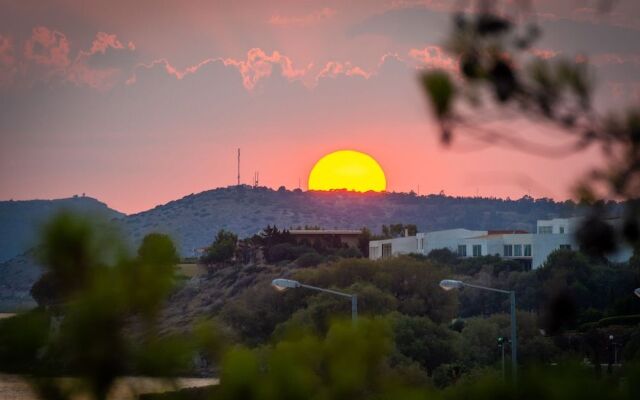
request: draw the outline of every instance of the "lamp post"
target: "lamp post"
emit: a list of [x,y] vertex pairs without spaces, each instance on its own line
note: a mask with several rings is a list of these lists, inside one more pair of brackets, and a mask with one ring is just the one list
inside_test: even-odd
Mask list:
[[440,287],[446,291],[467,287],[484,290],[506,294],[510,296],[511,331],[511,353],[512,375],[513,382],[515,382],[517,378],[517,335],[516,316],[515,295],[515,291],[511,291],[486,287],[477,285],[469,284],[459,280],[455,280],[445,279],[440,282]]
[[303,284],[299,282],[294,280],[286,279],[279,278],[272,281],[272,285],[279,291],[283,291],[290,288],[304,288],[318,291],[333,294],[338,296],[350,298],[351,300],[351,312],[352,322],[355,324],[357,320],[357,294],[350,294],[329,289],[321,288],[309,285]]
[[640,298],[640,288],[636,288],[634,291],[634,294],[638,297]]
[[500,346],[501,352],[501,362],[502,374],[504,380],[506,378],[505,365],[505,339],[509,340],[503,337],[500,337],[497,339],[498,343],[499,348]]

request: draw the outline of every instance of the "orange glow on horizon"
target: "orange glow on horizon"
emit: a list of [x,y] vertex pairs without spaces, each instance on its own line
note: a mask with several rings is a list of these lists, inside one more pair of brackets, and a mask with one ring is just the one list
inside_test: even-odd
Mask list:
[[316,162],[309,175],[308,184],[308,189],[321,191],[345,189],[352,191],[361,192],[374,191],[378,192],[385,191],[387,184],[385,174],[378,162],[370,156],[361,152],[349,150],[339,150],[326,155]]

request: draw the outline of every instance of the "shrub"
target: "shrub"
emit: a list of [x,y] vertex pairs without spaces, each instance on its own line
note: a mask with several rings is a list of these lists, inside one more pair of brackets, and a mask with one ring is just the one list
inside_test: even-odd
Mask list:
[[296,261],[296,265],[303,268],[316,266],[324,261],[324,258],[316,252],[311,252],[301,255]]
[[234,233],[221,229],[217,234],[213,244],[209,247],[204,255],[203,254],[202,261],[206,264],[229,261],[233,256],[235,251],[238,238]]

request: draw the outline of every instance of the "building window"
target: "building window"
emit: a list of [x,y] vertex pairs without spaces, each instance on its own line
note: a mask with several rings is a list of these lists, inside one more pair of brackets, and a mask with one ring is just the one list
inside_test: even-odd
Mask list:
[[467,255],[467,246],[465,245],[458,245],[458,256],[462,257],[466,257]]
[[565,232],[565,228],[563,227],[559,227],[559,232],[560,234],[564,234]]
[[509,257],[513,256],[513,246],[511,245],[504,245],[504,249],[503,254],[504,257]]
[[565,250],[571,250],[571,245],[569,244],[563,244],[559,246],[560,249]]
[[420,241],[420,249],[423,250],[424,248],[424,238],[421,238]]
[[472,253],[474,257],[477,257],[482,256],[482,249],[481,245],[473,245],[472,248]]
[[391,256],[392,254],[392,244],[390,243],[383,243],[382,246],[382,258],[387,258]]
[[541,234],[551,234],[552,232],[552,226],[539,226],[538,229],[538,233]]
[[521,257],[522,255],[522,246],[521,244],[517,244],[513,246],[513,252],[515,257]]
[[525,246],[524,244],[524,256],[527,257],[531,257],[532,253],[532,248],[530,244],[526,244]]

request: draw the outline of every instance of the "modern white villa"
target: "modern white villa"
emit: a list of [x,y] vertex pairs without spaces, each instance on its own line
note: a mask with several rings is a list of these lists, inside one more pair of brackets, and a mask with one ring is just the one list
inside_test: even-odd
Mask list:
[[[579,249],[574,236],[582,217],[573,218],[559,218],[548,220],[537,220],[536,233],[529,233],[524,231],[451,229],[431,232],[420,232],[413,236],[409,236],[373,241],[369,241],[369,258],[373,260],[411,253],[427,255],[433,250],[446,248],[455,253],[460,257],[474,257],[490,255],[497,255],[504,258],[516,260],[524,264],[526,268],[539,268],[546,260],[549,254],[558,248]],[[632,249],[624,248],[616,253],[608,256],[611,261],[620,262],[626,261],[632,256]]]

